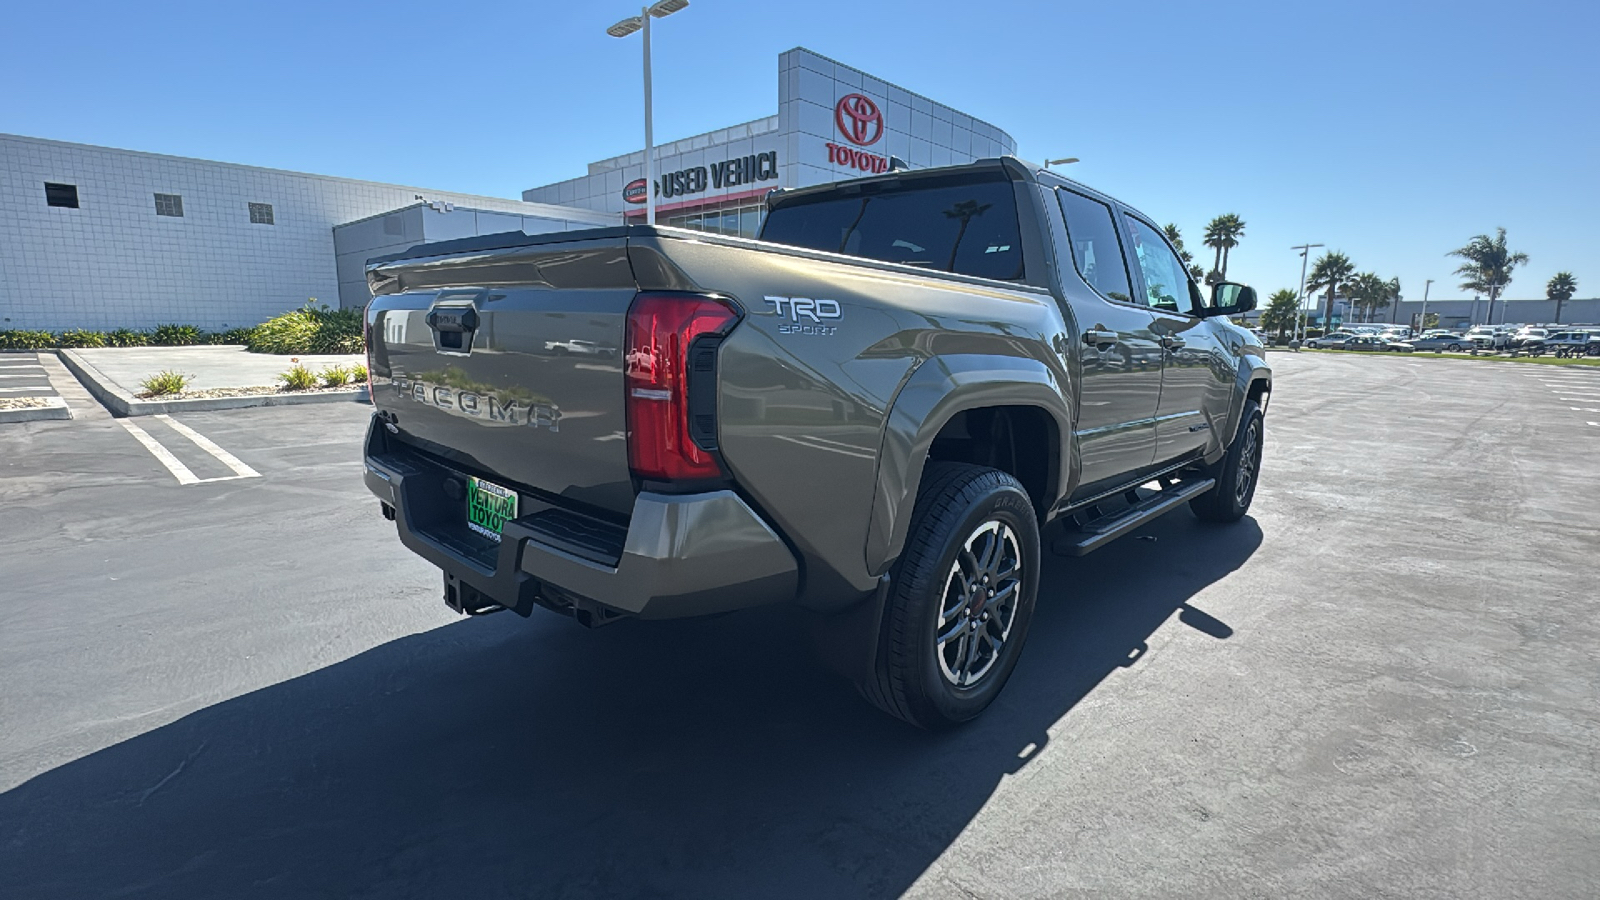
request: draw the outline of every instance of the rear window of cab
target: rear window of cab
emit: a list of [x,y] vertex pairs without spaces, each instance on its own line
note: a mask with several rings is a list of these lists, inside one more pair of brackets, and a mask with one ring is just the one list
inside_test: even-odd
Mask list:
[[1003,176],[964,176],[892,179],[845,186],[830,192],[779,203],[768,215],[761,234],[761,240],[928,269],[1000,280],[1022,279],[1024,270],[1014,190]]

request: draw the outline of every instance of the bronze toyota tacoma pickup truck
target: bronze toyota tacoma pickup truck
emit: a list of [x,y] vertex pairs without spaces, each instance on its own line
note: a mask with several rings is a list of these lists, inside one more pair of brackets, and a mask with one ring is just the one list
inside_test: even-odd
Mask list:
[[871,702],[914,724],[935,728],[974,718],[995,698],[1018,660],[1036,600],[1043,528],[1054,551],[1083,554],[1186,502],[1200,518],[1224,523],[1243,517],[1255,490],[1271,376],[1258,340],[1224,318],[1253,308],[1254,290],[1226,282],[1203,293],[1152,219],[1083,186],[1008,158],[772,193],[760,240],[636,225],[538,236],[511,233],[422,246],[369,264],[368,326],[373,417],[365,449],[366,481],[407,546],[443,569],[446,603],[465,614],[546,607],[592,625],[623,619],[704,615],[777,602],[817,610],[843,636],[833,648]]

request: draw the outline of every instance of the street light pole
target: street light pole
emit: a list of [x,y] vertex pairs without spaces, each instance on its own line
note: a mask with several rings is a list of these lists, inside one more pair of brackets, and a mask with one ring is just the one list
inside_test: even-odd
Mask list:
[[652,68],[651,61],[650,21],[651,17],[649,8],[643,8],[641,14],[643,37],[643,83],[644,87],[645,167],[647,206],[646,204],[646,222],[650,227],[656,224],[655,210],[656,205],[653,136]]
[[1304,341],[1305,325],[1305,315],[1304,304],[1306,285],[1306,275],[1310,249],[1323,247],[1323,244],[1298,245],[1290,249],[1299,250],[1302,257],[1302,277],[1300,283],[1296,326],[1297,340]]
[[622,20],[607,29],[609,35],[619,38],[627,37],[636,31],[643,31],[643,71],[645,144],[646,216],[647,224],[654,226],[656,221],[655,169],[654,165],[652,79],[650,24],[651,18],[663,18],[688,6],[690,0],[659,0],[655,4],[642,8],[639,16]]
[[1426,331],[1426,310],[1430,288],[1433,280],[1430,279],[1425,282],[1425,291],[1422,303],[1422,307],[1418,322],[1417,335],[1419,336]]

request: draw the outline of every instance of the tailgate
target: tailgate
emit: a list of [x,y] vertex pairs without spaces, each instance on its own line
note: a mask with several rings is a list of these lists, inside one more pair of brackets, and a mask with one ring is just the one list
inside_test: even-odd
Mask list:
[[562,234],[530,245],[421,256],[447,248],[414,247],[413,258],[377,262],[368,269],[375,296],[368,309],[372,399],[378,414],[390,422],[398,439],[490,480],[603,513],[627,515],[634,501],[627,454],[622,357],[627,310],[637,290],[621,228]]

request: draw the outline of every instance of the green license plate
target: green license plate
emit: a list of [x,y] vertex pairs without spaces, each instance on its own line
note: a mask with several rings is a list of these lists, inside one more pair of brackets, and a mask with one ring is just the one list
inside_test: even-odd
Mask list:
[[518,516],[518,496],[515,491],[476,477],[468,477],[467,518],[469,527],[474,531],[497,542],[501,541],[501,534],[504,523]]

